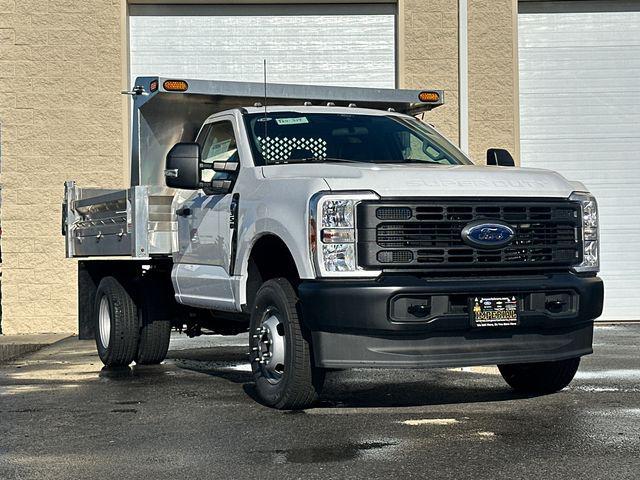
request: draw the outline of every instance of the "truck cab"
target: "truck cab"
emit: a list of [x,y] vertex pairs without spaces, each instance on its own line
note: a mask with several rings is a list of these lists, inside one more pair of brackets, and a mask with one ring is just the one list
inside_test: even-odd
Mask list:
[[[552,392],[567,386],[578,368],[580,357],[592,352],[593,321],[602,311],[603,285],[599,277],[597,202],[584,187],[551,171],[517,168],[507,151],[488,150],[487,165],[476,165],[440,132],[415,116],[443,104],[443,92],[273,85],[271,97],[259,98],[263,85],[146,78],[136,81],[131,189],[114,193],[83,189],[67,181],[63,223],[69,257],[80,257],[81,313],[87,334],[94,334],[104,364],[157,363],[165,358],[171,328],[190,334],[249,332],[249,356],[258,394],[265,404],[284,409],[306,408],[318,398],[327,369],[448,367],[495,364],[514,390]],[[120,262],[100,257],[121,254]]]

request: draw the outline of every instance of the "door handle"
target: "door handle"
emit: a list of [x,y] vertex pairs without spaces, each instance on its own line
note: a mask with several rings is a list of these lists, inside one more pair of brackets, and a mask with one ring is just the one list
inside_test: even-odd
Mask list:
[[182,207],[184,208],[177,209],[175,213],[179,216],[186,217],[191,215],[191,209],[186,207]]

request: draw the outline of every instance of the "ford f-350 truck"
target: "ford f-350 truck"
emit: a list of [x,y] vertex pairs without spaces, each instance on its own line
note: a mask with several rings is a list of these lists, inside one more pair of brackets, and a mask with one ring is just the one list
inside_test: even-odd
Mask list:
[[327,369],[450,367],[495,364],[511,388],[529,392],[552,392],[564,388],[574,377],[581,357],[592,352],[593,321],[601,314],[604,287],[599,277],[598,213],[596,201],[584,186],[550,171],[515,167],[509,152],[493,148],[487,152],[487,165],[474,165],[464,153],[417,116],[442,104],[444,92],[285,85],[269,85],[266,99],[263,84],[144,77],[137,79],[133,97],[131,187],[123,190],[88,189],[66,182],[62,226],[69,258],[78,258],[80,334],[95,336],[99,356],[106,366],[160,363],[166,356],[172,327],[189,335],[249,333],[249,356],[259,398],[267,405],[283,409],[306,408],[318,398]]

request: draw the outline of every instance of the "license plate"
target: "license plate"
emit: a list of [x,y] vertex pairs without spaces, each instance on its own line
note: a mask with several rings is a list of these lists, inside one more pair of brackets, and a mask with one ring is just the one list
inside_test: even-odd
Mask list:
[[514,296],[504,296],[502,297],[472,297],[470,302],[471,306],[471,321],[473,326],[480,327],[493,327],[514,326],[518,325],[518,317],[517,298]]

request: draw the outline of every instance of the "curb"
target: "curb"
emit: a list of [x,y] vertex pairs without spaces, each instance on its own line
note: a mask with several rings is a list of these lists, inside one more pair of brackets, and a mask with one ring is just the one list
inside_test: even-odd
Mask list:
[[20,357],[37,351],[44,347],[51,345],[72,336],[72,334],[53,334],[31,335],[0,335],[0,365],[8,363]]

